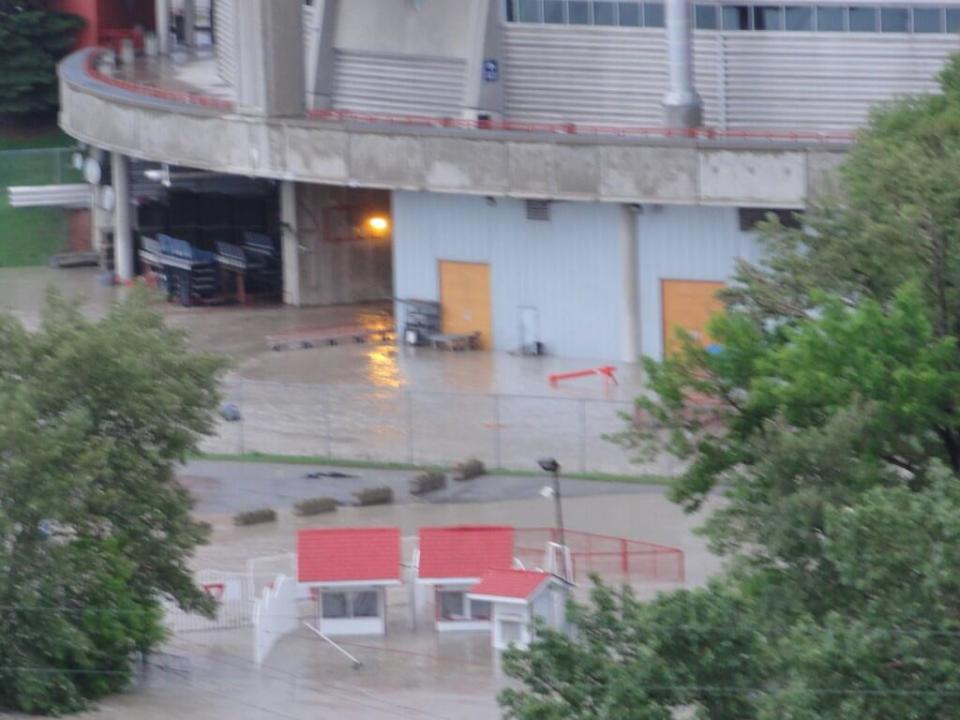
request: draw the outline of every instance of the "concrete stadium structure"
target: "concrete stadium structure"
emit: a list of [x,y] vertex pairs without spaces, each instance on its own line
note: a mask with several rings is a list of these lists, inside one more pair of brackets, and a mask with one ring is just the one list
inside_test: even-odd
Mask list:
[[[960,1],[916,4],[893,2],[764,4],[561,0],[216,0],[210,9],[212,49],[177,46],[168,35],[159,39],[160,55],[118,64],[102,52],[86,50],[70,56],[61,65],[62,126],[101,164],[117,200],[109,211],[98,204],[96,231],[112,239],[113,271],[122,280],[135,275],[137,240],[147,233],[134,200],[163,193],[145,186],[144,171],[162,163],[173,167],[166,184],[200,190],[255,180],[277,210],[266,231],[276,234],[282,254],[284,301],[297,306],[396,298],[398,330],[406,327],[408,298],[440,303],[443,331],[480,334],[483,347],[494,349],[542,348],[555,355],[628,360],[668,352],[675,325],[701,334],[737,258],[760,257],[753,226],[766,210],[800,210],[832,188],[833,173],[873,105],[907,94],[936,90],[936,73],[959,47]],[[169,0],[157,0],[157,28],[169,27]],[[389,216],[380,233],[364,232],[363,219]],[[193,228],[192,240],[203,246],[216,231]]]

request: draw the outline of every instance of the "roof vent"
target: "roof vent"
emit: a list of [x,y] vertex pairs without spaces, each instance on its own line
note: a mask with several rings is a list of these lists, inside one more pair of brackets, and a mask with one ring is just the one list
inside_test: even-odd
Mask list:
[[526,200],[526,216],[528,220],[537,221],[550,221],[550,200]]

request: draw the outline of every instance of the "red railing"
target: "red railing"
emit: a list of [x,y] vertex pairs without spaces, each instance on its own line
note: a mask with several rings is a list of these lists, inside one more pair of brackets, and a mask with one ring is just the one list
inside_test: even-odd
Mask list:
[[[584,583],[595,573],[608,582],[621,583],[643,582],[682,583],[685,579],[685,561],[683,551],[678,548],[653,543],[606,535],[565,529],[564,541],[570,552],[575,582]],[[559,543],[559,532],[554,528],[518,528],[515,532],[515,555],[527,568],[544,567],[547,543]]]
[[[490,130],[519,133],[634,138],[682,138],[698,140],[736,140],[805,143],[830,143],[847,144],[855,141],[856,133],[843,131],[717,129],[709,127],[683,128],[575,124],[567,122],[529,122],[510,120],[470,119],[387,113],[373,113],[350,110],[322,109],[307,112],[307,116],[316,120],[332,122],[350,122],[389,125],[474,130]],[[236,105],[231,101],[196,93],[171,90],[119,78],[100,72],[98,64],[105,50],[101,49],[88,53],[85,72],[93,79],[129,92],[169,101],[231,112]]]
[[234,102],[201,94],[160,88],[133,81],[121,79],[104,73],[97,67],[106,49],[99,49],[89,53],[86,59],[86,72],[89,77],[103,83],[129,92],[178,103],[196,105],[223,111],[230,111],[234,110]]

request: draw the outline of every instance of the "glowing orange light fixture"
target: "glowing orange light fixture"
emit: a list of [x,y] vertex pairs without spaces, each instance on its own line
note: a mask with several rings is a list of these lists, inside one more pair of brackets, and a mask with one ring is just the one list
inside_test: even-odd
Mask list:
[[369,218],[367,222],[369,228],[375,232],[380,233],[387,231],[389,227],[389,223],[388,219],[382,216],[374,216]]

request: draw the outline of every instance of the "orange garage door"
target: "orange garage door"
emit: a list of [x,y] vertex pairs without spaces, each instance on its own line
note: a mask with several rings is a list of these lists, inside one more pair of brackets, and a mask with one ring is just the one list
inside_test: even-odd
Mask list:
[[681,345],[676,336],[676,328],[681,328],[694,335],[705,347],[713,342],[707,332],[706,328],[709,318],[714,314],[723,310],[723,304],[715,294],[726,286],[723,282],[684,280],[662,280],[662,307],[665,356],[677,351]]
[[491,346],[492,337],[490,268],[488,264],[447,261],[440,261],[440,294],[442,329],[444,333],[465,334],[480,333],[481,347],[488,350]]

